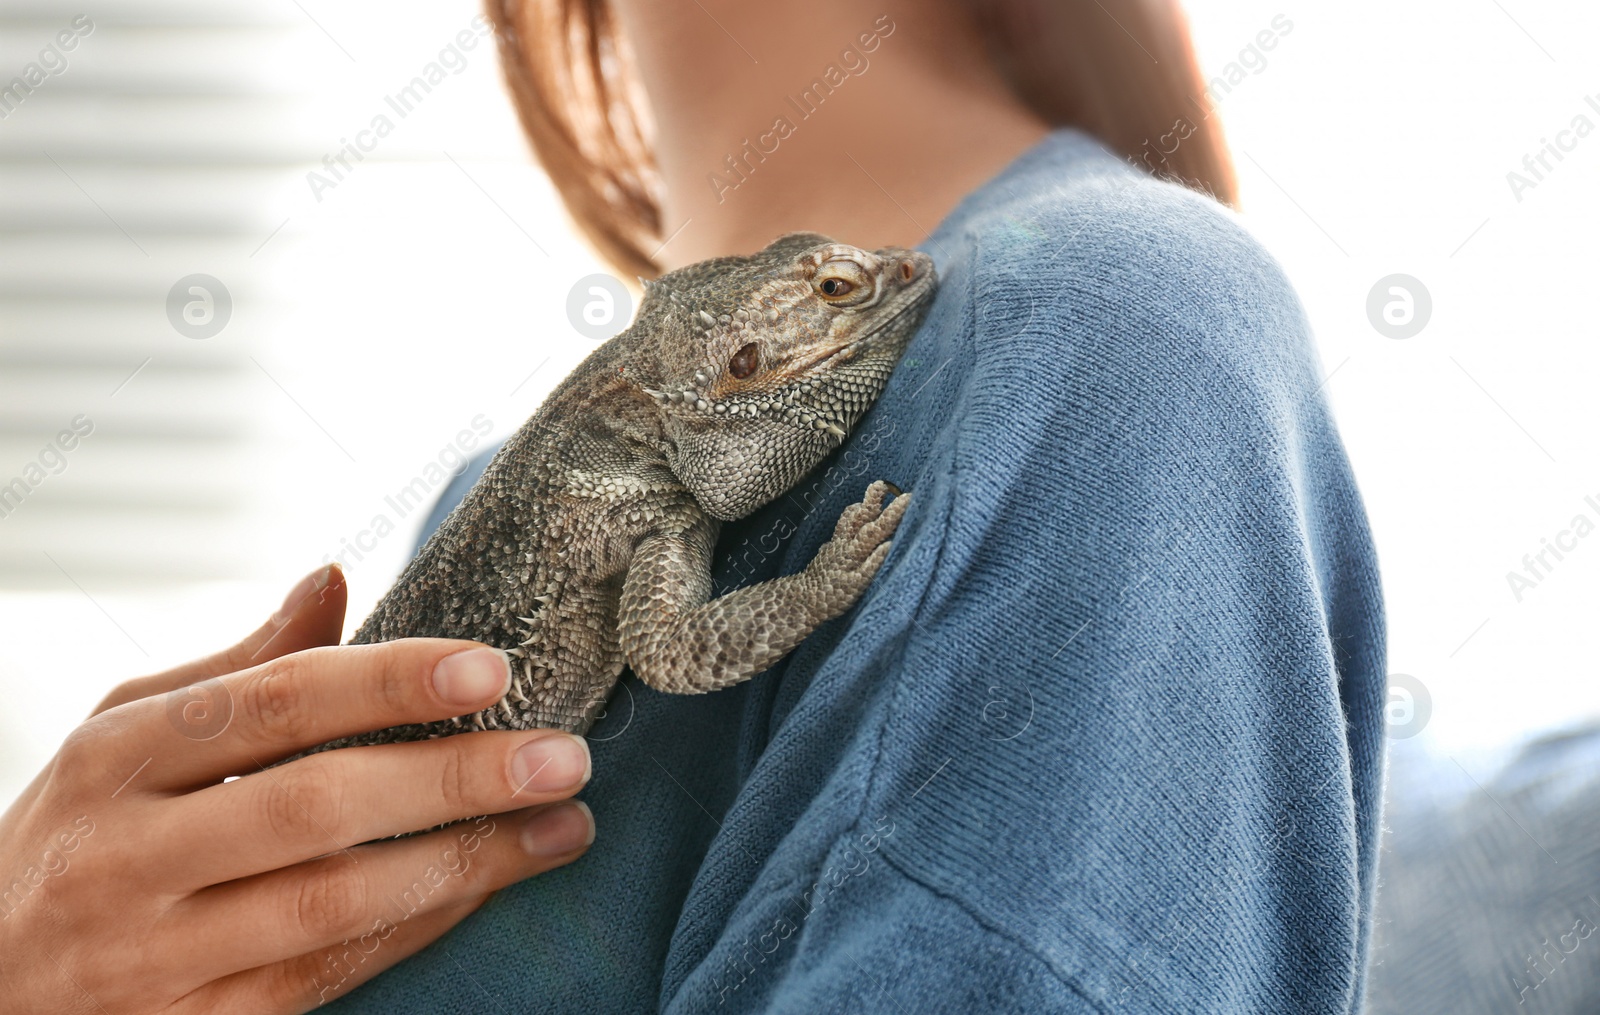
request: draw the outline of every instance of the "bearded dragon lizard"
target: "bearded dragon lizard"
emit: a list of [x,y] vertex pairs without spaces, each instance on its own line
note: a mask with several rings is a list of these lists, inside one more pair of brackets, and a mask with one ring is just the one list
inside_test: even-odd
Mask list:
[[712,598],[711,557],[721,522],[742,518],[788,490],[836,447],[883,389],[892,369],[925,315],[937,284],[932,261],[920,252],[892,247],[869,252],[810,232],[786,235],[753,256],[717,258],[648,281],[635,323],[593,351],[499,450],[476,485],[437,530],[353,637],[352,645],[419,635],[473,639],[508,651],[514,676],[509,694],[488,710],[438,723],[403,726],[334,741],[321,748],[421,739],[477,729],[557,728],[582,735],[600,713],[626,665],[655,690],[684,694],[712,691],[749,679],[775,663],[821,624],[857,602],[883,561],[910,498],[880,480],[841,514],[832,536],[804,570]]

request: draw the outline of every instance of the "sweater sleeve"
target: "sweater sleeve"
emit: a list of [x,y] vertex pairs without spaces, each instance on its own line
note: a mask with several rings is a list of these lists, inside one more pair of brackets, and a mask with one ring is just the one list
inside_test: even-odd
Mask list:
[[[857,851],[844,865],[825,870],[822,882],[808,895],[809,910],[799,910],[793,921],[751,941],[743,966],[732,967],[719,987],[715,1010],[758,1010],[771,1015],[810,1015],[820,1012],[909,1011],[919,1015],[1028,1012],[1087,1014],[1107,1011],[1082,994],[1026,943],[982,922],[960,902],[932,891],[879,856]],[[741,972],[785,946],[788,931],[828,942],[821,951],[804,941],[776,991],[756,1005],[740,1005]]]
[[[901,441],[925,465],[894,556],[807,693],[855,668],[887,690],[860,779],[857,819],[799,882],[808,890],[859,864],[808,916],[729,924],[716,961],[683,994],[722,1011],[1107,1011],[1352,1012],[1360,1007],[1372,890],[1382,746],[1383,633],[1375,566],[1360,502],[1323,400],[1306,318],[1281,271],[1229,213],[1204,198],[1155,181],[1115,173],[1051,194],[1023,195],[955,243],[940,268],[967,323],[947,328],[917,374],[884,396]],[[771,963],[757,953],[781,932]]]

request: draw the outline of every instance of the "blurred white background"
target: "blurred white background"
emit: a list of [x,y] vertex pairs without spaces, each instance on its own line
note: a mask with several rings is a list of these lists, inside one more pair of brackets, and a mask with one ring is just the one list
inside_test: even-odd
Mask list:
[[[593,344],[569,325],[564,304],[573,282],[604,267],[575,239],[544,177],[531,163],[471,0],[396,9],[364,0],[242,0],[226,5],[112,0],[89,13],[95,25],[55,74],[0,119],[0,486],[21,475],[57,432],[84,414],[95,430],[0,523],[0,791],[8,801],[112,684],[223,646],[261,622],[298,578],[384,518],[396,527],[350,568],[352,630],[408,557],[421,511],[402,516],[384,499],[417,480],[480,415],[498,436],[516,427]],[[1240,71],[1219,105],[1239,166],[1248,223],[1287,266],[1314,321],[1332,400],[1375,527],[1390,609],[1391,669],[1422,682],[1432,711],[1416,743],[1476,766],[1527,733],[1600,713],[1592,618],[1600,604],[1600,537],[1581,539],[1519,603],[1506,578],[1582,514],[1600,526],[1600,472],[1594,457],[1600,151],[1600,12],[1591,5],[1518,0],[1403,5],[1191,0],[1191,16],[1208,76]],[[0,19],[0,84],[21,70],[81,9],[40,0],[10,0]],[[175,281],[198,272],[222,280],[234,303],[227,327],[208,339],[185,338],[168,323],[164,300]],[[1432,316],[1414,337],[1390,339],[1369,322],[1367,296],[1380,277],[1413,275],[1431,294]],[[382,112],[395,128],[318,199],[306,177]],[[1518,200],[1506,178],[1581,114],[1596,128]],[[478,41],[404,118],[386,102],[466,30]],[[1261,31],[1274,30],[1276,48],[1247,53]]]

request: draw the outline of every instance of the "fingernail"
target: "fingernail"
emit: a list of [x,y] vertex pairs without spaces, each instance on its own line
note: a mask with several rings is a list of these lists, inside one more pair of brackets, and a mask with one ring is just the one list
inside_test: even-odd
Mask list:
[[509,691],[511,679],[509,659],[502,651],[490,648],[476,648],[455,653],[444,658],[437,663],[432,676],[435,689],[442,699],[453,704],[470,705],[491,702],[502,697]]
[[317,595],[329,585],[336,565],[328,564],[308,574],[298,582],[288,594],[277,612],[270,618],[272,623],[281,626],[294,616],[300,607],[308,600]]
[[555,857],[585,848],[593,842],[595,833],[592,813],[582,801],[570,801],[541,812],[529,820],[522,830],[520,840],[525,852],[541,857]]
[[589,777],[591,761],[586,741],[570,734],[549,735],[526,743],[517,750],[512,762],[512,775],[516,793],[547,793],[570,789],[582,785]]

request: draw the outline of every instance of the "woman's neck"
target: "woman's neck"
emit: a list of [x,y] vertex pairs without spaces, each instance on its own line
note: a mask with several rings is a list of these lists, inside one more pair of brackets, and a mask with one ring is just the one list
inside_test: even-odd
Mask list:
[[966,195],[1039,140],[1049,129],[1006,86],[984,51],[982,40],[956,0],[889,0],[868,9],[845,0],[812,0],[802,5],[723,0],[613,0],[654,114],[656,151],[665,187],[663,227],[669,239],[657,257],[668,269],[713,256],[752,252],[786,231],[814,230],[863,247],[917,244]]

